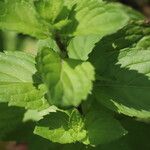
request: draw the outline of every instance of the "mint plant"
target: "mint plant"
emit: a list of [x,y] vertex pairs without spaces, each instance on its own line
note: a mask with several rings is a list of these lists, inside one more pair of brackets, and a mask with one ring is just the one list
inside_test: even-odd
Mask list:
[[68,150],[72,149],[103,150],[130,150],[139,149],[150,150],[150,145],[148,140],[150,136],[149,132],[150,104],[150,35],[150,28],[143,15],[136,11],[118,2],[112,2],[100,0],[4,0],[0,0],[0,29],[5,30],[12,30],[36,38],[38,48],[36,56],[27,53],[15,51],[5,51],[0,53],[0,137],[1,141],[9,141],[26,142],[30,150],[38,150],[42,149],[47,150],[59,149]]

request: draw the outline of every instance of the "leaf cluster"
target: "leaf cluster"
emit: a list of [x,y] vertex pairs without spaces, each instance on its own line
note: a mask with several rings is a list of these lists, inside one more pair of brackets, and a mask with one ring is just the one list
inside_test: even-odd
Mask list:
[[26,34],[36,38],[38,42],[38,48],[36,56],[17,51],[0,53],[0,139],[5,141],[10,140],[23,141],[27,142],[30,150],[41,149],[48,150],[59,149],[68,150],[72,149],[107,150],[135,150],[139,149],[150,150],[149,140],[150,134],[149,135],[150,102],[150,28],[143,15],[128,7],[116,2],[107,2],[100,0],[4,0],[0,0],[0,29],[5,30],[12,30],[18,33]]

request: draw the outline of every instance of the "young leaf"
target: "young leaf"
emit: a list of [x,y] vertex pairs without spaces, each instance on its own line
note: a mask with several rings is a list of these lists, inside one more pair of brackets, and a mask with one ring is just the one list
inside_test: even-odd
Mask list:
[[142,50],[149,49],[150,49],[150,36],[146,36],[138,42],[136,46],[138,49],[144,49]]
[[121,5],[115,4],[107,4],[103,2],[96,0],[84,0],[82,1],[77,1],[77,3],[75,5],[74,12],[76,12],[71,15],[71,18],[73,21],[71,25],[67,27],[68,30],[73,31],[73,35],[94,35],[92,34],[100,35],[100,37],[102,37],[108,34],[114,33],[115,32],[119,29],[120,29],[124,26],[125,26],[129,19],[126,13],[122,9]]
[[69,113],[60,112],[54,113],[49,114],[49,115],[39,122],[39,123],[35,128],[34,133],[44,138],[48,139],[53,142],[62,143],[60,144],[73,143],[78,141],[82,141],[86,136],[86,131],[84,128],[84,124],[83,120],[78,111],[74,109]]
[[88,36],[76,36],[72,39],[71,40],[69,43],[68,47],[67,47],[69,58],[82,60],[84,61],[88,59],[88,55],[92,50],[94,47],[97,41],[98,42],[100,40],[100,36],[98,35],[90,35]]
[[51,26],[49,23],[49,25],[39,17],[34,8],[33,2],[32,1],[20,0],[9,0],[5,1],[0,1],[0,29],[14,30],[20,33],[27,34],[39,38],[45,38],[49,36],[50,35],[49,31],[51,30]]
[[[93,0],[88,1],[85,0],[81,2],[81,1],[76,4],[77,6],[74,11],[76,12],[75,16],[75,20],[72,26],[75,28],[75,32],[72,34],[76,35],[70,41],[67,49],[69,57],[75,59],[87,60],[89,54],[93,49],[96,43],[103,37],[109,34],[115,33],[118,30],[124,27],[128,21],[128,19],[129,19],[127,15],[123,10],[121,5],[111,4],[105,4],[107,3],[96,1],[98,0],[92,1]],[[75,26],[76,23],[76,28]],[[69,25],[68,28],[69,30]]]
[[38,42],[38,48],[41,52],[42,49],[48,47],[46,48],[51,48],[52,49],[56,52],[60,53],[60,49],[57,44],[55,40],[51,38],[46,38],[48,39],[40,40]]
[[38,55],[37,60],[37,67],[42,76],[43,82],[47,85],[48,89],[48,99],[50,103],[60,107],[77,106],[81,103],[82,100],[86,100],[87,96],[91,92],[92,88],[92,82],[94,79],[94,70],[92,65],[88,62],[82,62],[69,59],[61,59],[59,55],[55,52],[52,50],[48,48],[44,48]]
[[[23,120],[24,122],[31,121],[38,121],[42,119],[43,119],[43,117],[52,112],[56,112],[57,111],[57,107],[53,106],[51,106],[42,110],[39,110],[37,109],[41,107],[39,106],[37,107],[30,107],[32,108],[28,107],[31,108],[25,112]],[[33,106],[35,102],[32,102]]]
[[54,23],[55,20],[61,11],[63,7],[63,0],[38,0],[34,2],[36,8],[41,17],[45,19],[46,20],[47,20],[52,23]]
[[37,88],[33,86],[33,82],[32,77],[36,70],[35,67],[35,63],[34,59],[31,55],[20,52],[7,52],[3,53],[0,53],[0,102],[9,102],[9,105],[18,106],[33,109],[47,108],[49,106],[43,96],[46,93],[45,88],[42,84],[38,90]]

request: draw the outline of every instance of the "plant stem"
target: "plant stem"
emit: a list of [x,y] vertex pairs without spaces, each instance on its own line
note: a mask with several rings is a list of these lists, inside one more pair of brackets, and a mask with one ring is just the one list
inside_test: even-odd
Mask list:
[[66,52],[66,48],[63,42],[62,41],[60,36],[58,35],[60,34],[56,34],[55,36],[55,40],[58,46],[62,52]]

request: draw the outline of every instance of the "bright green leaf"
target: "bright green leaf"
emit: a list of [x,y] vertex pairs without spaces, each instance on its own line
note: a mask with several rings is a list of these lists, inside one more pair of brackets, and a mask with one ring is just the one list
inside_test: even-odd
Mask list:
[[[127,15],[123,10],[121,5],[113,4],[106,4],[106,3],[95,0],[96,1],[89,0],[88,2],[84,0],[85,1],[81,1],[76,4],[77,5],[74,11],[76,12],[75,17],[74,15],[75,21],[69,26],[73,26],[73,27],[75,31],[74,33],[75,37],[72,38],[69,43],[68,48],[67,47],[69,57],[75,59],[86,60],[88,59],[88,55],[93,49],[96,43],[103,37],[109,34],[115,33],[118,30],[122,28],[127,24],[128,20],[129,19]],[[67,29],[70,29],[68,25]]]
[[74,109],[69,113],[60,112],[54,113],[49,114],[49,115],[39,122],[34,131],[34,133],[44,138],[48,139],[53,142],[62,143],[60,144],[73,143],[78,141],[82,141],[86,136],[86,131],[84,128],[84,124],[83,120],[78,111]]
[[142,40],[138,42],[136,46],[138,49],[144,49],[142,50],[150,49],[150,36],[146,36],[142,39],[140,39]]
[[34,121],[38,121],[42,119],[43,119],[43,117],[52,112],[56,112],[57,108],[55,106],[51,106],[43,110],[38,111],[38,110],[32,108],[32,110],[27,110],[24,115],[23,121],[25,122],[30,120]]
[[63,7],[63,0],[38,0],[34,2],[36,8],[41,17],[47,20],[52,23],[53,23],[61,11]]
[[34,57],[28,54],[20,52],[7,52],[3,53],[0,53],[0,102],[8,102],[9,104],[10,105],[23,107],[31,109],[43,109],[48,107],[49,106],[45,99],[43,97],[46,91],[44,85],[41,85],[38,90],[37,88],[33,86],[33,81],[32,77],[36,70],[35,68],[35,64]]
[[54,50],[56,52],[60,53],[60,49],[57,44],[55,40],[51,38],[46,38],[48,39],[40,40],[38,42],[38,47],[39,51],[43,49],[44,48],[50,48]]
[[99,41],[100,40],[100,36],[96,35],[90,35],[88,36],[77,36],[72,39],[71,40],[69,43],[68,47],[67,47],[69,58],[77,59],[82,60],[83,60],[83,61],[88,59],[88,54],[91,52],[95,45],[95,43]]
[[14,30],[20,33],[27,34],[39,38],[45,38],[49,36],[50,34],[49,32],[51,29],[50,23],[49,25],[39,17],[34,8],[33,2],[32,1],[20,0],[8,0],[6,1],[0,1],[0,27],[1,29]]
[[124,26],[125,26],[129,19],[127,15],[122,8],[121,5],[115,4],[107,4],[103,2],[96,0],[85,0],[81,1],[78,1],[74,10],[76,12],[71,16],[72,21],[74,19],[73,23],[70,25],[73,25],[67,28],[70,30],[72,30],[76,31],[72,34],[77,35],[94,35],[92,34],[100,35],[100,37],[102,37],[108,34],[114,33],[115,32],[119,29],[120,29]]
[[82,62],[74,60],[68,59],[61,59],[59,55],[55,52],[52,50],[48,48],[44,48],[38,55],[37,59],[37,63],[38,71],[41,73],[43,81],[47,86],[48,88],[48,99],[50,103],[60,107],[73,106],[78,106],[81,102],[82,100],[86,100],[87,97],[90,92],[91,94],[92,86],[92,82],[94,79],[94,70],[92,65],[88,62]]

